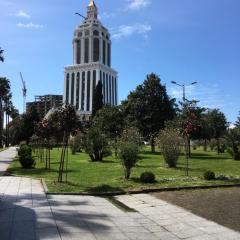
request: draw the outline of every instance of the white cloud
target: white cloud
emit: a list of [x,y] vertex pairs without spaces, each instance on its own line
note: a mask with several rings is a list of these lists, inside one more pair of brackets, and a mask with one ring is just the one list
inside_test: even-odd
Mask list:
[[126,10],[140,10],[138,9],[144,8],[151,4],[151,0],[128,0],[129,3],[128,4]]
[[38,29],[43,28],[43,25],[35,24],[34,25],[31,21],[30,23],[24,24],[20,22],[17,24],[17,27],[22,28],[33,28]]
[[118,39],[122,37],[128,37],[135,34],[142,35],[145,37],[146,37],[148,32],[151,31],[151,26],[146,24],[136,24],[134,25],[122,25],[119,27],[118,28],[113,35],[113,38]]
[[19,10],[17,14],[15,16],[17,17],[29,19],[32,17],[24,11],[23,10]]

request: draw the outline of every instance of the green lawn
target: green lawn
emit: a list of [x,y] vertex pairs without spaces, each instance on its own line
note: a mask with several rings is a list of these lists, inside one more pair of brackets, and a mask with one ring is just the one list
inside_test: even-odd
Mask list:
[[[93,192],[140,189],[164,187],[169,186],[181,186],[204,185],[209,185],[210,182],[203,180],[202,175],[207,170],[213,170],[217,175],[221,174],[234,176],[239,178],[240,174],[240,161],[233,161],[227,153],[218,155],[214,152],[198,150],[193,151],[193,155],[189,162],[190,170],[189,178],[185,178],[184,167],[184,156],[180,157],[179,163],[177,169],[172,169],[165,167],[162,155],[158,152],[153,155],[148,148],[146,148],[141,154],[141,160],[138,162],[136,167],[132,169],[131,179],[128,181],[123,180],[123,173],[122,166],[119,161],[112,156],[107,158],[102,162],[91,163],[87,154],[81,153],[74,155],[69,154],[69,160],[68,183],[59,184],[57,181],[60,154],[60,150],[54,149],[51,153],[52,170],[44,170],[44,164],[37,160],[36,168],[29,170],[22,170],[17,160],[14,161],[9,168],[8,171],[14,174],[24,176],[29,176],[37,178],[45,178],[49,191],[54,192],[80,192],[84,191]],[[152,171],[156,176],[157,183],[152,184],[143,184],[138,181],[140,174],[145,171]],[[211,181],[211,184],[216,184],[231,183],[225,181]],[[240,179],[233,182],[240,183]]]

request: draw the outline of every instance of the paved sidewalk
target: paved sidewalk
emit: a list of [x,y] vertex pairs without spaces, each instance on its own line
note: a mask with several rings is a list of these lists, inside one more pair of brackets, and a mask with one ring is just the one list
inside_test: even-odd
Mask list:
[[130,207],[135,208],[139,212],[124,212],[116,207],[104,198],[89,196],[75,196],[53,195],[46,197],[43,191],[40,181],[28,178],[18,177],[0,177],[0,240],[38,240],[42,239],[61,240],[79,239],[84,240],[155,240],[177,240],[181,239],[196,240],[220,239],[225,240],[233,239],[240,240],[240,234],[221,226],[192,214],[183,209],[179,208],[146,194],[118,196],[117,199]]
[[6,150],[0,152],[0,176],[4,174],[14,157],[16,156],[17,152],[15,147],[11,147]]
[[223,240],[240,240],[240,233],[234,231],[215,223],[195,215],[182,208],[173,205],[162,200],[160,200],[148,194],[139,194],[137,195],[128,195],[120,196],[116,197],[118,200],[128,206],[128,207],[136,209],[142,216],[142,220],[145,222],[144,227],[148,229],[152,232],[160,239],[172,240],[173,239],[204,240],[216,240],[214,239]]

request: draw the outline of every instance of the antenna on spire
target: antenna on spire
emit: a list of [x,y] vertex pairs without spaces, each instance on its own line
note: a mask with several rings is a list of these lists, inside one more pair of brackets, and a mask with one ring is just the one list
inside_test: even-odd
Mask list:
[[77,12],[76,11],[75,15],[79,15],[81,17],[85,20],[88,19],[79,13]]
[[20,77],[22,81],[22,87],[23,101],[23,113],[27,112],[26,111],[26,93],[27,95],[26,83],[23,78],[21,71],[20,73]]

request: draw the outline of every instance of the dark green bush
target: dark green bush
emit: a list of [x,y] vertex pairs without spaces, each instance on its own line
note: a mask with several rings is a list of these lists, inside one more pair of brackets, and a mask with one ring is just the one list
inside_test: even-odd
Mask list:
[[154,183],[155,181],[155,175],[151,172],[144,172],[142,173],[141,173],[140,177],[140,181],[143,183]]
[[32,151],[31,147],[30,147],[27,145],[21,145],[18,151],[19,161],[23,168],[28,169],[33,168],[35,165],[35,161],[32,155]]
[[214,180],[215,178],[215,173],[212,171],[206,171],[204,174],[204,179],[207,180]]

